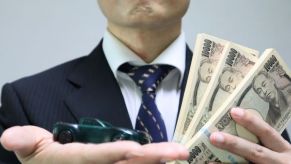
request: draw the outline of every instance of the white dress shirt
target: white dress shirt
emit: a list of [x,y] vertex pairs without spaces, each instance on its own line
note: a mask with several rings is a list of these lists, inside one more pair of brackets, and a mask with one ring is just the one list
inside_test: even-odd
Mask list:
[[[184,73],[185,67],[186,49],[186,45],[184,33],[182,33],[177,39],[156,58],[153,62],[148,64],[167,64],[175,67],[165,78],[160,85],[157,90],[156,97],[156,103],[164,121],[167,131],[168,140],[170,141],[172,139],[175,127],[178,111],[181,87],[181,85]],[[131,121],[133,127],[135,127],[136,120],[139,110],[141,103],[141,92],[135,83],[127,74],[122,72],[118,70],[119,66],[127,62],[133,65],[141,66],[142,65],[148,65],[143,60],[125,45],[118,39],[108,31],[106,31],[104,36],[103,43],[103,49],[107,60],[109,64],[111,69],[115,76],[118,82],[122,92],[126,105]]]

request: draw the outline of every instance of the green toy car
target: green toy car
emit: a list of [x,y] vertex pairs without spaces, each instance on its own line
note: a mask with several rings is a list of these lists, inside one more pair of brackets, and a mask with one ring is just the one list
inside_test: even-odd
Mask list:
[[141,144],[146,144],[151,142],[151,136],[145,132],[123,128],[116,127],[106,122],[97,119],[91,118],[82,118],[79,122],[79,124],[73,124],[62,122],[58,122],[54,125],[53,132],[53,136],[54,140],[59,142],[63,144],[75,142],[88,143],[98,143],[111,142],[121,140],[130,140],[138,142]]

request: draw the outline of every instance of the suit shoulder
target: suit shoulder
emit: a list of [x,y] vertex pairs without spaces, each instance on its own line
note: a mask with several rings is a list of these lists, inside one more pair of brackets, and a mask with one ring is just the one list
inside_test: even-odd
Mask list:
[[17,88],[28,87],[33,86],[31,87],[40,86],[51,85],[57,83],[57,84],[61,83],[65,81],[69,73],[73,71],[76,66],[77,65],[84,60],[88,56],[84,56],[79,58],[71,60],[53,67],[33,75],[22,78],[15,81],[11,83],[13,86]]

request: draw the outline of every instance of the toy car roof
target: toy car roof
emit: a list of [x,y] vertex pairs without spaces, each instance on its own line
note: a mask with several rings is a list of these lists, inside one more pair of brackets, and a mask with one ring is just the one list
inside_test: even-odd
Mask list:
[[79,120],[79,124],[84,125],[100,126],[101,127],[113,127],[113,125],[105,121],[102,121],[98,119],[94,118],[84,117],[86,118],[82,118]]

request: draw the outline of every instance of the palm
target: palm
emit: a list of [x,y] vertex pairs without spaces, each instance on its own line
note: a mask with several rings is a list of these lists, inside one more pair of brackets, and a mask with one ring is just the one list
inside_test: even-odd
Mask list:
[[159,163],[160,161],[179,160],[187,159],[188,153],[186,149],[179,145],[174,143],[166,143],[150,144],[142,146],[137,143],[129,141],[125,141],[97,144],[90,144],[72,143],[63,145],[53,141],[53,138],[51,133],[43,129],[33,126],[25,126],[23,127],[14,127],[5,131],[1,138],[1,142],[6,149],[15,152],[19,160],[23,163],[33,164],[44,163],[112,163]]

